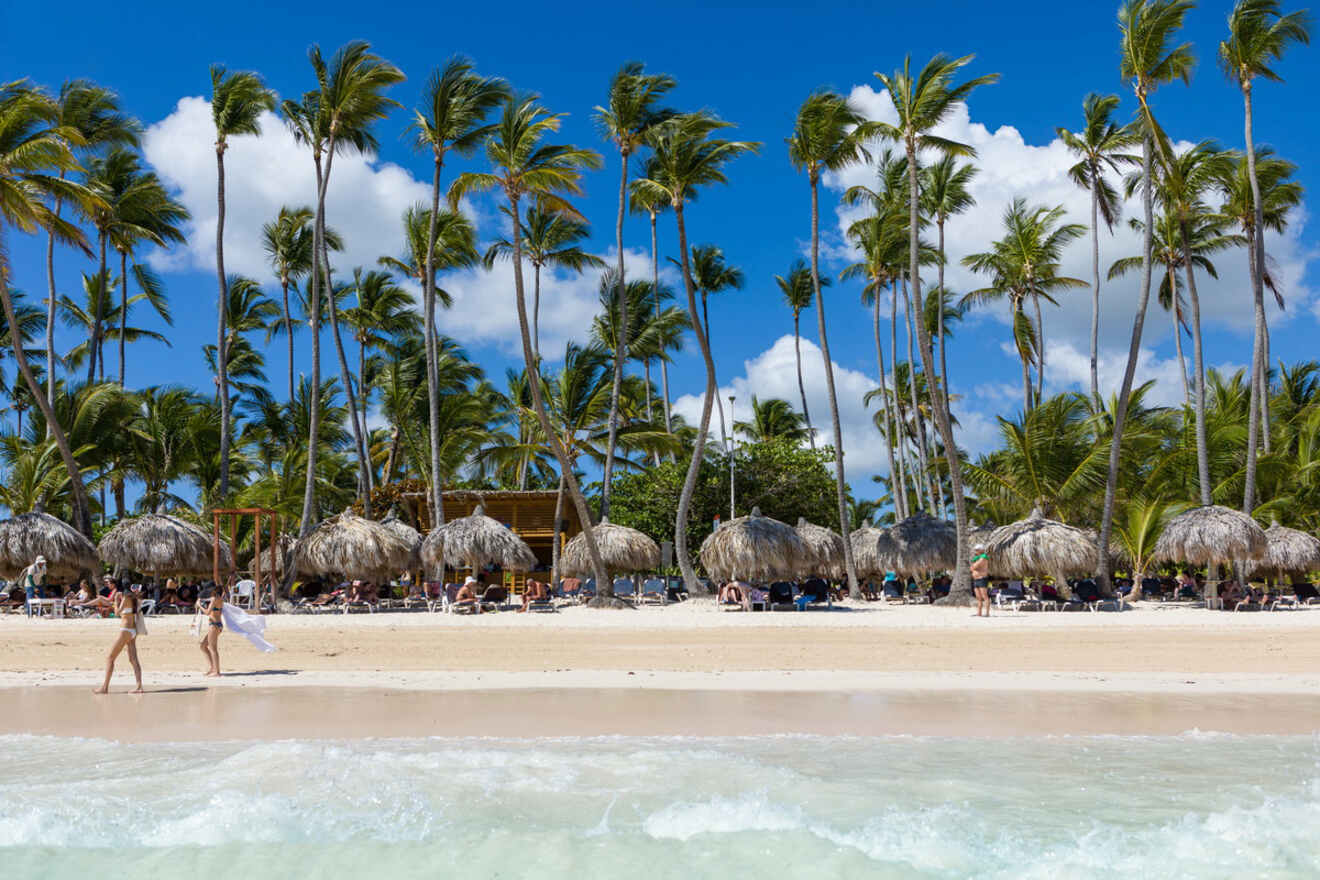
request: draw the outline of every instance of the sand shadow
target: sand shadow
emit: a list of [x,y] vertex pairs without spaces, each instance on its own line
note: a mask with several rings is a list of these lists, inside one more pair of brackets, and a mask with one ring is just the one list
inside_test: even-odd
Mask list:
[[200,686],[191,686],[189,687],[180,687],[153,689],[148,690],[144,693],[151,694],[170,694],[187,693],[206,692],[207,688]]
[[243,672],[232,672],[222,673],[221,677],[225,678],[240,677],[269,676],[286,675],[295,675],[299,674],[299,670],[287,669],[268,669]]

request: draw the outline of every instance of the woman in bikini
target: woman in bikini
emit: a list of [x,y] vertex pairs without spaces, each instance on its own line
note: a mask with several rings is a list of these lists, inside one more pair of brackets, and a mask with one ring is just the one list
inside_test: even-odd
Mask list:
[[989,570],[988,556],[984,544],[976,544],[970,567],[973,588],[977,605],[976,616],[990,617],[990,602],[988,574]]
[[115,609],[120,621],[120,629],[107,657],[105,676],[102,687],[93,692],[97,694],[107,694],[117,657],[126,647],[136,680],[136,688],[131,692],[137,694],[143,693],[142,674],[137,652],[136,641],[140,608],[140,601],[138,595],[130,591],[124,591],[117,594]]
[[198,604],[206,618],[200,628],[200,649],[208,660],[209,668],[205,674],[208,678],[221,676],[218,648],[218,641],[223,629],[224,588],[217,586],[211,593],[209,599],[204,599]]

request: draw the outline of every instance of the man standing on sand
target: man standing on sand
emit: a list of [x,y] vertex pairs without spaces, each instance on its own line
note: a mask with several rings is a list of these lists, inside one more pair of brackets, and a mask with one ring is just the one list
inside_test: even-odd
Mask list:
[[18,580],[20,586],[24,589],[26,615],[31,616],[33,612],[33,600],[41,598],[40,591],[44,586],[46,570],[46,560],[44,555],[38,555],[32,564],[24,569],[20,574]]
[[988,576],[989,570],[988,557],[984,544],[979,543],[974,546],[974,554],[971,561],[970,572],[977,604],[977,616],[990,617],[990,601]]

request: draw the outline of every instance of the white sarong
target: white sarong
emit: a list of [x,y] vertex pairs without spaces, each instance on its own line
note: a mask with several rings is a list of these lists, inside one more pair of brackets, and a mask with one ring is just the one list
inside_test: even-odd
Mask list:
[[264,639],[264,632],[266,624],[264,616],[260,615],[250,615],[241,609],[229,603],[225,603],[221,608],[222,616],[226,628],[243,636],[260,651],[268,653],[276,651],[276,647]]

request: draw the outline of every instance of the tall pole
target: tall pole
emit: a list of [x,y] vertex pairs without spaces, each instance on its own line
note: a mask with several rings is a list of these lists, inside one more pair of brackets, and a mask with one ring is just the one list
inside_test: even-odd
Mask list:
[[729,458],[730,522],[735,518],[735,487],[734,483],[735,467],[733,449],[733,421],[735,396],[730,394],[729,399],[730,404],[729,415],[730,430],[727,439],[727,451]]

